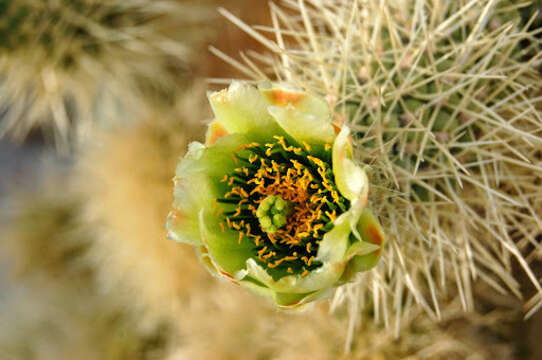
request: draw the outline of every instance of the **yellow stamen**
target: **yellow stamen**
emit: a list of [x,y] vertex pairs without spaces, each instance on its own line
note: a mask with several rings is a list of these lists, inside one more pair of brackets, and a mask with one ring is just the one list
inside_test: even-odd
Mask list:
[[[240,199],[231,217],[238,217],[249,212],[256,217],[258,207],[267,196],[272,195],[282,198],[292,207],[285,224],[271,234],[257,235],[261,231],[260,227],[251,230],[251,223],[232,221],[227,215],[225,222],[229,228],[239,231],[238,243],[241,244],[245,236],[258,247],[265,246],[257,252],[259,260],[269,268],[275,268],[286,261],[291,261],[292,267],[287,268],[287,273],[293,273],[294,263],[297,270],[301,264],[300,275],[305,276],[310,272],[309,268],[315,257],[311,255],[321,241],[322,236],[321,231],[325,225],[321,221],[324,213],[333,222],[337,216],[336,211],[328,211],[329,200],[338,202],[342,199],[334,186],[328,163],[317,157],[308,155],[307,160],[311,161],[311,166],[306,166],[298,160],[289,158],[289,163],[282,163],[270,158],[277,150],[296,153],[313,151],[311,145],[302,141],[300,147],[290,146],[282,136],[274,136],[276,142],[266,144],[263,148],[257,143],[246,144],[242,148],[260,147],[257,151],[252,149],[246,163],[254,164],[233,169],[237,173],[244,173],[241,178],[225,175],[221,182],[229,182],[230,190],[224,196]],[[268,248],[282,246],[280,255]],[[300,246],[304,254],[299,255],[293,250]],[[240,159],[233,153],[232,157],[236,163]],[[330,150],[332,146],[325,143],[325,149]],[[220,228],[225,231],[224,223],[219,223]],[[268,157],[259,156],[264,150]],[[241,180],[251,185],[246,187]],[[290,249],[285,254],[281,252]]]
[[286,259],[282,258],[277,260],[272,264],[268,264],[269,269],[270,268],[274,268],[281,264]]
[[313,233],[313,237],[317,237],[318,235],[318,231],[325,226],[322,224],[318,224],[314,226]]
[[249,196],[249,195],[243,188],[239,188],[240,195],[245,198],[248,198]]

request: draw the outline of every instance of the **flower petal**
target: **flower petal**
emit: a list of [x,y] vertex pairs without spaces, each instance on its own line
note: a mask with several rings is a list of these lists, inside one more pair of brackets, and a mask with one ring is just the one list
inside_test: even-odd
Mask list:
[[368,242],[362,241],[356,241],[349,247],[344,260],[346,261],[350,261],[353,257],[358,256],[363,256],[374,252],[379,250],[380,246]]
[[268,103],[264,97],[255,87],[237,82],[233,82],[229,88],[216,92],[210,93],[208,96],[211,106],[216,117],[216,121],[222,125],[226,131],[230,133],[251,134],[257,137],[268,137],[274,135],[283,135],[284,133],[267,111]]
[[306,93],[284,88],[261,85],[260,90],[269,103],[269,112],[287,133],[300,143],[304,141],[311,144],[319,144],[332,143],[336,136],[332,125],[330,121],[330,110],[328,105],[323,99]]
[[168,216],[166,227],[169,239],[194,245],[201,245],[198,215],[200,209],[213,207],[214,199],[224,194],[226,187],[220,180],[224,174],[230,173],[237,166],[236,159],[230,155],[241,145],[250,141],[243,135],[235,134],[219,138],[214,146],[207,147],[198,142],[194,142],[189,145],[189,150],[176,168],[173,209]]
[[334,143],[332,152],[333,172],[335,177],[335,181],[340,192],[344,197],[351,201],[353,201],[361,197],[366,197],[369,185],[367,176],[364,170],[356,164],[352,159],[352,148],[349,139],[349,130],[347,126],[343,126]]
[[197,247],[197,254],[199,258],[202,263],[207,269],[211,274],[217,277],[221,277],[221,273],[220,275],[219,269],[210,256],[207,247],[202,245],[202,246]]
[[214,145],[218,140],[219,139],[229,134],[226,128],[223,126],[221,122],[220,122],[215,119],[209,125],[206,135],[205,145],[209,146],[210,145]]
[[234,274],[240,270],[244,269],[246,261],[254,254],[254,245],[246,241],[239,244],[238,239],[238,233],[229,229],[222,231],[218,224],[219,219],[208,210],[202,209],[199,215],[199,223],[202,241],[208,251],[207,255],[212,261],[220,274],[234,280]]
[[315,300],[322,298],[329,297],[331,292],[329,288],[307,293],[283,293],[275,292],[269,288],[255,280],[249,277],[239,282],[241,286],[256,294],[266,298],[283,310],[300,310],[305,308],[310,303]]
[[349,236],[351,232],[351,225],[350,218],[352,214],[351,210],[341,215],[335,220],[333,229],[324,235],[319,247],[317,254],[316,259],[326,263],[337,263],[343,260],[348,247]]
[[289,104],[287,107],[273,106],[268,107],[269,112],[281,127],[293,138],[300,143],[302,142],[306,142],[310,144],[321,144],[332,143],[335,137],[335,134],[329,121],[318,121],[314,115],[301,112]]
[[190,212],[185,213],[173,209],[168,215],[166,222],[166,228],[168,231],[167,235],[168,239],[178,242],[182,242],[191,245],[201,245],[201,241],[199,237],[199,233],[198,222],[194,217],[190,216]]
[[[341,279],[343,281],[348,281],[355,273],[368,270],[375,266],[378,262],[382,253],[382,249],[385,241],[384,233],[377,219],[368,208],[365,208],[360,217],[357,227],[359,233],[363,240],[363,244],[370,244],[374,247],[378,247],[373,251],[360,252],[354,255],[350,260]],[[350,250],[348,252],[351,256],[358,249]],[[353,244],[359,247],[359,242]],[[369,249],[366,245],[363,246]]]
[[173,210],[169,213],[166,224],[166,228],[168,231],[168,238],[175,241],[187,243],[193,245],[201,245],[197,211],[205,204],[212,201],[214,195],[208,180],[206,176],[197,169],[197,165],[202,157],[205,147],[200,143],[194,142],[190,144],[188,152],[178,165],[176,171],[174,194]]
[[300,294],[301,293],[307,293],[331,287],[341,276],[345,265],[341,263],[337,264],[326,263],[317,269],[312,271],[304,277],[300,275],[291,275],[283,277],[276,281],[258,264],[252,258],[247,260],[247,271],[249,276],[261,282],[275,292],[290,293]]

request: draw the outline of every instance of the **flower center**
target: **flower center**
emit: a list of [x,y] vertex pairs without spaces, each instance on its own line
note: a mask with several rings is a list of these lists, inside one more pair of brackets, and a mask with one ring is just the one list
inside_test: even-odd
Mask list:
[[269,234],[273,234],[280,228],[286,224],[287,220],[287,216],[289,216],[291,212],[291,205],[279,196],[272,195],[268,195],[259,205],[256,212],[256,215],[259,220],[260,226],[263,231]]
[[325,233],[332,229],[335,218],[349,208],[349,201],[340,195],[335,184],[331,164],[330,146],[326,145],[318,156],[309,154],[311,147],[303,142],[303,147],[290,145],[283,137],[275,136],[274,141],[264,145],[253,143],[240,146],[232,156],[239,166],[230,174],[226,174],[221,181],[225,184],[226,190],[222,198],[217,199],[217,215],[225,220],[219,224],[224,232],[228,228],[239,233],[238,242],[251,241],[254,245],[254,258],[275,280],[290,274],[299,274],[303,276],[322,265],[315,258],[320,243]]

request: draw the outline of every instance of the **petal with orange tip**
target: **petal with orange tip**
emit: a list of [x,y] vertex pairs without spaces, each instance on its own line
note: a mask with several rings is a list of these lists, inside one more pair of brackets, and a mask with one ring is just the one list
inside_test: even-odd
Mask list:
[[215,120],[210,123],[206,134],[205,146],[206,145],[214,145],[218,140],[219,139],[229,134],[227,130],[219,121]]
[[[350,260],[347,264],[345,271],[341,280],[348,281],[355,273],[369,270],[377,264],[382,254],[382,250],[385,242],[385,236],[380,224],[377,219],[368,208],[365,208],[360,217],[357,227],[357,229],[362,238],[362,242],[353,243],[356,247],[363,248],[365,252],[358,252]],[[347,253],[354,254],[357,249],[350,249]],[[355,244],[363,244],[363,246],[357,245]]]
[[316,96],[303,92],[277,86],[273,87],[267,84],[260,84],[259,90],[269,104],[268,111],[278,123],[286,132],[300,143],[304,141],[312,144],[327,143],[333,142],[335,135],[333,128],[330,122],[330,112],[329,105],[322,99]]
[[267,110],[269,103],[261,93],[255,87],[239,82],[233,82],[228,89],[224,89],[220,91],[209,93],[208,97],[217,121],[226,129],[228,133],[249,134],[258,137],[267,137],[271,134],[279,135],[283,135],[283,132],[276,122],[270,115]]

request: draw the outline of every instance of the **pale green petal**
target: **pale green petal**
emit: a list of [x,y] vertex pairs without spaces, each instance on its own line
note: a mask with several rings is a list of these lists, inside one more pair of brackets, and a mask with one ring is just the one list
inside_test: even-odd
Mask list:
[[222,274],[224,271],[228,277],[233,278],[235,273],[244,268],[246,262],[249,257],[253,256],[255,245],[250,242],[245,240],[239,244],[238,239],[238,232],[225,228],[224,232],[219,225],[219,220],[210,209],[201,209],[199,216],[199,223],[202,241],[209,251],[209,256]]
[[361,256],[365,255],[370,254],[380,249],[380,246],[368,242],[362,241],[356,241],[349,247],[347,252],[345,256],[345,261],[349,261],[351,259],[356,256]]
[[238,283],[242,286],[255,294],[266,298],[283,310],[300,310],[306,307],[310,303],[315,300],[327,297],[331,294],[331,288],[322,289],[320,290],[307,293],[282,293],[276,292],[267,287],[263,284],[249,277],[248,277]]
[[[377,264],[382,253],[382,249],[385,241],[385,237],[382,229],[377,219],[368,208],[365,208],[360,217],[357,227],[357,229],[363,241],[361,242],[354,243],[347,253],[347,254],[352,255],[359,250],[355,248],[351,250],[354,246],[359,247],[361,246],[357,244],[371,244],[375,250],[371,251],[366,251],[355,254],[349,261],[341,280],[344,281],[348,281],[355,273],[369,270]],[[362,245],[368,249],[366,245]]]
[[214,206],[214,199],[222,196],[227,190],[226,184],[220,182],[224,175],[232,172],[238,165],[236,161],[231,155],[240,145],[250,142],[248,138],[242,135],[236,134],[220,138],[215,145],[207,147],[200,143],[194,142],[190,144],[189,150],[176,168],[173,209],[168,216],[166,227],[169,239],[194,245],[201,245],[198,214],[201,208],[209,209]]
[[326,263],[317,269],[312,271],[304,277],[300,275],[291,275],[283,277],[276,281],[258,264],[252,258],[247,260],[246,266],[249,276],[257,280],[276,292],[301,294],[315,291],[330,287],[340,278],[344,268],[344,264],[336,264]]
[[[241,145],[249,143],[253,141],[251,138],[241,134],[234,134],[222,137],[213,145],[204,148],[200,157],[198,160],[190,164],[191,169],[187,171],[203,173],[218,186],[221,191],[226,189],[225,185],[219,185],[223,176],[232,172],[235,168],[239,167],[239,162],[231,155],[238,150]],[[177,173],[178,178],[182,176]]]
[[341,215],[335,220],[333,229],[324,235],[319,247],[317,254],[316,259],[325,263],[337,263],[343,260],[348,247],[349,236],[351,232],[351,225],[350,223],[351,211],[348,211]]
[[201,245],[201,243],[198,220],[198,212],[202,205],[213,201],[214,194],[206,175],[196,168],[203,154],[205,148],[201,143],[192,142],[187,153],[177,167],[176,174],[174,181],[174,195],[173,210],[169,213],[166,224],[166,228],[168,231],[168,238],[175,241],[182,242],[193,245]]
[[189,216],[190,212],[185,213],[174,210],[168,214],[166,222],[166,229],[168,230],[167,237],[171,240],[197,246],[202,244],[200,237],[199,228],[197,217]]
[[373,252],[366,254],[360,254],[352,259],[353,263],[359,271],[365,271],[375,266],[379,260],[382,253],[382,249],[385,239],[384,233],[378,220],[372,213],[370,209],[366,208],[361,215],[357,227],[360,234],[364,242],[373,244],[379,247],[379,249]]
[[272,86],[268,84],[260,84],[260,91],[269,103],[269,112],[279,124],[289,135],[300,143],[304,141],[310,144],[323,144],[327,143],[331,144],[334,140],[336,135],[333,127],[330,122],[330,110],[328,105],[322,98],[311,95],[305,92],[290,89],[278,86]]
[[343,126],[333,145],[332,155],[333,171],[335,177],[335,181],[340,192],[344,197],[351,201],[367,195],[369,185],[367,176],[364,170],[355,163],[352,159],[352,149],[349,140],[349,130],[347,126]]
[[303,299],[311,295],[311,293],[305,294],[287,294],[274,292],[274,291],[262,284],[250,278],[246,278],[239,282],[240,285],[255,294],[266,298],[281,308],[285,309],[292,308],[301,303]]
[[212,275],[217,277],[221,277],[219,270],[219,268],[214,262],[210,255],[208,250],[207,247],[202,245],[197,248],[197,254],[199,258],[202,263]]
[[267,110],[269,104],[262,94],[255,87],[239,82],[233,82],[229,88],[216,92],[210,93],[208,97],[217,120],[230,133],[247,133],[259,137],[265,137],[270,138],[274,135],[283,135],[283,132],[275,121],[270,115]]
[[306,142],[312,145],[317,144],[331,144],[335,138],[335,132],[329,120],[330,119],[320,120],[313,114],[303,112],[291,105],[286,105],[285,107],[277,106],[269,106],[269,112],[281,127],[293,138],[300,143]]

